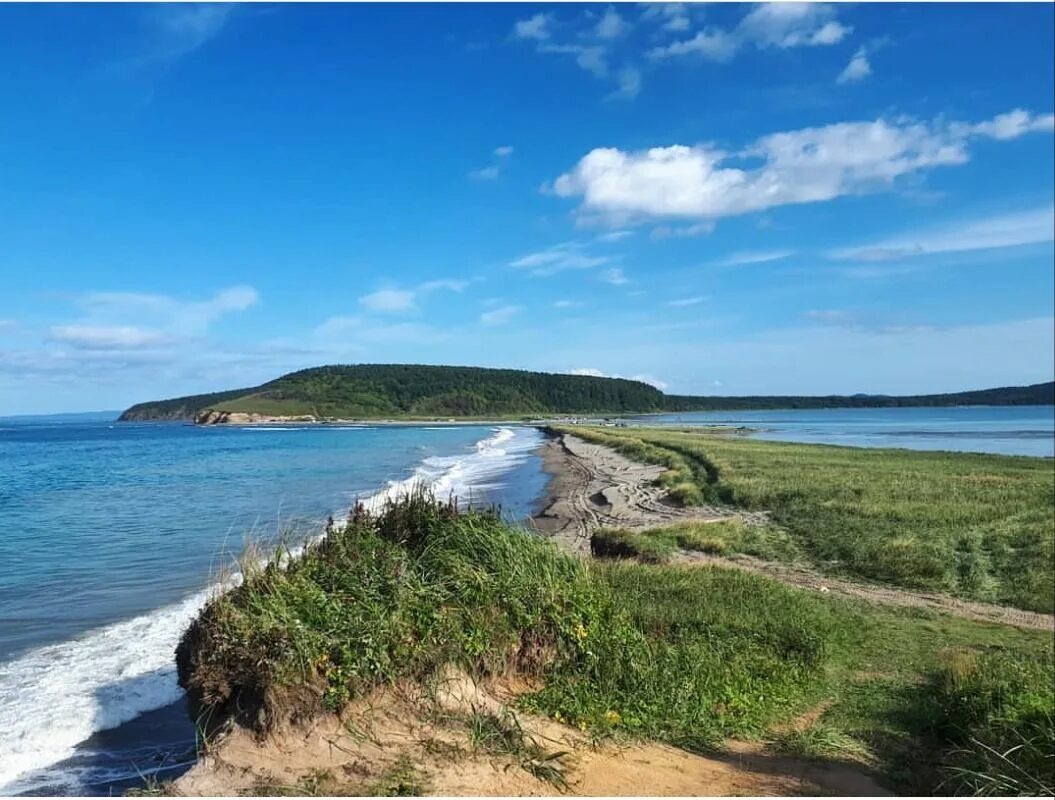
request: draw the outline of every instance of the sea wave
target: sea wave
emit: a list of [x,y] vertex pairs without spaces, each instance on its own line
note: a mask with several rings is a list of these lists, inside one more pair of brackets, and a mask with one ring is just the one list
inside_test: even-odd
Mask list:
[[[157,611],[88,632],[75,639],[33,650],[0,667],[0,795],[33,791],[35,787],[60,785],[75,794],[84,776],[49,774],[48,768],[74,755],[77,746],[96,732],[115,728],[146,712],[161,708],[181,699],[183,693],[178,685],[173,653],[183,630],[219,587],[214,586]],[[372,509],[418,485],[430,486],[440,497],[453,494],[471,501],[473,493],[486,492],[500,486],[502,476],[523,461],[538,444],[539,434],[532,429],[501,428],[476,444],[473,453],[426,458],[407,479],[392,482],[363,501]]]

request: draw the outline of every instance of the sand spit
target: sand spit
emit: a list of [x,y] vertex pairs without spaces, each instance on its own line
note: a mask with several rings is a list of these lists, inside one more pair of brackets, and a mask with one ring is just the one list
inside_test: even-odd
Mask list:
[[550,437],[541,448],[544,468],[552,477],[540,510],[533,519],[534,527],[544,535],[552,537],[567,550],[582,555],[590,553],[589,541],[591,533],[602,526],[632,529],[647,529],[683,522],[713,522],[734,519],[757,523],[766,521],[766,514],[756,512],[739,512],[731,509],[708,506],[683,508],[670,501],[665,490],[655,485],[655,481],[664,471],[663,467],[635,462],[608,448],[582,440],[575,436],[563,434]]
[[[608,448],[567,434],[549,437],[541,450],[545,470],[553,476],[543,506],[533,520],[535,527],[573,553],[588,555],[590,534],[602,526],[642,530],[688,522],[712,522],[736,518],[752,525],[767,522],[766,514],[712,506],[681,508],[668,501],[665,490],[653,484],[664,468],[637,463]],[[698,566],[712,565],[740,569],[763,575],[797,587],[891,606],[924,608],[969,619],[1041,630],[1055,630],[1055,615],[1034,612],[998,605],[969,601],[935,592],[916,591],[853,581],[825,575],[805,565],[767,561],[745,555],[723,556],[684,552],[675,559],[679,563]]]

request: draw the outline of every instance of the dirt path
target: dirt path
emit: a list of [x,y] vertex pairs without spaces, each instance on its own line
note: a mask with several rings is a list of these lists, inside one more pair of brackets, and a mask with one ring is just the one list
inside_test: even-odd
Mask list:
[[763,522],[766,515],[709,506],[682,508],[668,501],[665,490],[652,485],[664,471],[663,467],[635,462],[610,449],[569,435],[548,439],[541,451],[545,470],[552,475],[543,508],[533,519],[536,530],[555,539],[565,548],[578,554],[588,554],[590,534],[599,527],[616,527],[628,529],[643,529],[689,521],[712,522],[729,519],[741,519],[748,522]]
[[[767,520],[765,513],[740,512],[726,508],[705,506],[684,509],[674,506],[666,498],[664,490],[652,485],[664,468],[634,462],[607,448],[566,434],[548,440],[541,450],[545,469],[553,476],[543,510],[534,519],[535,527],[545,535],[554,537],[562,546],[577,554],[589,554],[589,536],[599,527],[646,529],[690,521],[711,522],[733,518],[756,524]],[[1050,631],[1055,630],[1055,616],[997,605],[968,601],[934,592],[915,591],[828,577],[804,565],[766,561],[744,555],[724,557],[685,551],[677,556],[677,562],[694,565],[713,565],[747,570],[802,588],[894,606],[925,608],[969,619]]]

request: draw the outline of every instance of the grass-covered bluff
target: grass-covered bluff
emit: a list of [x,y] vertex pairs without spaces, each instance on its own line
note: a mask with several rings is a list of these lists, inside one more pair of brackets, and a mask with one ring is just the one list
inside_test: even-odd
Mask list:
[[[979,454],[872,449],[770,442],[658,428],[603,429],[577,426],[556,429],[612,447],[631,458],[668,467],[660,481],[685,505],[712,503],[771,513],[772,526],[704,526],[695,531],[669,531],[644,544],[653,556],[672,547],[674,537],[694,535],[707,541],[692,549],[747,553],[771,560],[804,561],[824,571],[903,587],[942,591],[962,597],[1051,613],[1055,608],[1055,465],[1053,459]],[[617,547],[620,534],[612,534],[610,546]]]
[[[292,561],[284,555],[247,571],[243,584],[213,600],[183,637],[178,650],[179,679],[203,714],[232,716],[262,732],[282,722],[338,710],[345,702],[400,679],[425,681],[450,664],[479,677],[512,673],[535,675],[539,689],[520,698],[520,706],[597,734],[657,739],[692,749],[717,748],[725,737],[762,738],[777,750],[815,758],[851,760],[876,770],[902,791],[1033,792],[1051,786],[1052,654],[1049,636],[924,613],[899,613],[788,588],[767,579],[733,570],[582,561],[565,555],[548,542],[509,527],[488,512],[462,513],[420,495],[397,503],[375,516],[361,512]],[[827,711],[805,731],[782,729],[784,723],[820,705]]]

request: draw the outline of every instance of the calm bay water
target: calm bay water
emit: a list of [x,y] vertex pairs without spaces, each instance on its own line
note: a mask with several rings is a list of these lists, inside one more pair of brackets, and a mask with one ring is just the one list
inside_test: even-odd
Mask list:
[[1055,406],[994,406],[990,407],[820,409],[714,412],[653,415],[635,419],[633,424],[678,425],[737,425],[755,429],[754,437],[779,441],[855,446],[998,453],[1012,455],[1055,456]]
[[502,503],[507,517],[526,517],[546,483],[538,459],[530,457],[541,436],[532,428],[456,427],[393,427],[205,428],[176,424],[129,424],[0,420],[0,713],[0,791],[106,793],[163,762],[172,765],[194,740],[181,703],[171,654],[181,632],[206,598],[219,572],[231,567],[246,538],[273,540],[279,531],[301,537],[316,533],[328,515],[343,515],[356,500],[421,482],[433,485],[439,493]]

